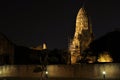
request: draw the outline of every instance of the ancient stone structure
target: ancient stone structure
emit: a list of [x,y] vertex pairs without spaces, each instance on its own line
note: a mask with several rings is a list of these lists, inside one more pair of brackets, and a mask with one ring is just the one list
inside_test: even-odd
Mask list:
[[47,49],[46,43],[43,43],[42,47],[41,45],[40,45],[36,47],[30,47],[30,49],[37,50],[43,50]]
[[85,11],[84,8],[81,8],[78,13],[76,19],[76,24],[75,33],[73,38],[70,43],[69,49],[71,56],[71,64],[73,64],[80,60],[81,58],[81,54],[83,54],[84,50],[88,48],[89,45],[92,40],[92,29],[90,21],[87,16]]

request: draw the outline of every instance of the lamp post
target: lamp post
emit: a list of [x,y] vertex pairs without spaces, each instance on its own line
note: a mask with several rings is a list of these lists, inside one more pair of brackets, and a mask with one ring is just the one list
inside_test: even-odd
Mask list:
[[105,79],[106,72],[104,71],[102,72],[103,76],[103,79]]
[[46,75],[48,75],[48,71],[46,71]]
[[48,71],[46,69],[45,76],[45,80],[48,80]]

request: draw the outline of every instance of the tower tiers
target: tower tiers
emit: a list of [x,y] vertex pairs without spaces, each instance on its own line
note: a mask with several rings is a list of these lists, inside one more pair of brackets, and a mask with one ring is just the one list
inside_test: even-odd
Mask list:
[[82,56],[80,55],[85,51],[83,50],[87,49],[92,39],[91,32],[91,25],[89,23],[88,18],[84,9],[85,8],[81,8],[78,13],[76,19],[76,26],[74,36],[69,46],[69,50],[71,55],[71,64],[77,63],[80,59],[81,61]]

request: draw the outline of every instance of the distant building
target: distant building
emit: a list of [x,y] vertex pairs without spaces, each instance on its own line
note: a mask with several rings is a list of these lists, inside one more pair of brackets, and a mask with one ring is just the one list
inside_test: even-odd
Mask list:
[[14,46],[12,42],[8,40],[6,36],[1,33],[0,34],[0,65],[7,64],[13,64],[14,62]]
[[92,33],[93,35],[92,28],[90,21],[87,16],[85,11],[84,8],[81,8],[78,13],[76,19],[76,26],[74,36],[72,40],[70,42],[69,47],[69,51],[71,55],[71,64],[73,64],[80,60],[81,58],[81,54],[83,54],[84,50],[87,49],[93,38],[93,37]]
[[43,43],[43,50],[47,49],[47,47],[45,43]]
[[43,50],[47,49],[47,47],[45,43],[44,42],[42,46],[40,45],[36,47],[31,47],[31,49],[36,50]]

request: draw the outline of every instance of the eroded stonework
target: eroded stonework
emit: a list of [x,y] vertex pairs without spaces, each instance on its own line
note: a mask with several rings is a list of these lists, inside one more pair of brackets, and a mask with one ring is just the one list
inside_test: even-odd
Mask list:
[[85,49],[87,49],[89,45],[92,40],[92,35],[91,37],[92,31],[91,25],[84,9],[85,8],[81,8],[78,13],[76,19],[76,24],[75,33],[73,38],[71,42],[70,43],[69,49],[71,56],[71,64],[73,64],[80,60],[82,56],[81,55]]

